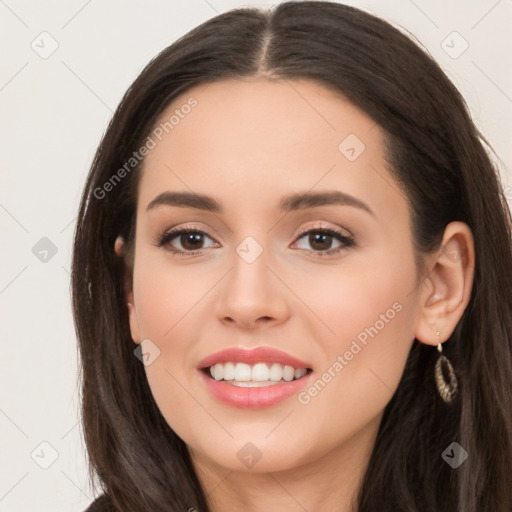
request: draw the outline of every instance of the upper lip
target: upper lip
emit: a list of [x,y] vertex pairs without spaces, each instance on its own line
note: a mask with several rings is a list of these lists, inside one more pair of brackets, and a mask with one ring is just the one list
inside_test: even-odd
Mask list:
[[215,353],[208,356],[199,362],[198,368],[208,368],[218,363],[233,362],[243,362],[251,365],[261,362],[268,362],[277,363],[294,367],[296,369],[304,368],[309,369],[311,365],[301,360],[282,351],[266,346],[251,349],[236,347],[228,348]]

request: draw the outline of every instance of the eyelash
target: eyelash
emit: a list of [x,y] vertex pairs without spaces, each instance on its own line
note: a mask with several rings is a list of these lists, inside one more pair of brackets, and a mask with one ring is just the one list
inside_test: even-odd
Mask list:
[[[333,236],[343,243],[337,248],[324,251],[307,250],[309,255],[313,255],[318,257],[327,256],[338,254],[351,247],[355,246],[355,241],[352,237],[346,236],[334,229],[318,227],[320,228],[311,228],[302,230],[296,235],[296,240],[300,240],[305,235],[311,233],[320,233]],[[176,228],[158,235],[154,244],[159,247],[163,247],[173,239],[183,234],[187,234],[191,233],[198,234],[211,238],[207,233],[200,229],[196,228]],[[176,256],[190,256],[200,254],[203,250],[191,251],[182,251],[166,247],[167,251]]]

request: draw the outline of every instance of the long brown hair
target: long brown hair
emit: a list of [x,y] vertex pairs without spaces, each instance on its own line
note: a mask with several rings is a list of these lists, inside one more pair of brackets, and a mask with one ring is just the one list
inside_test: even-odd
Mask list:
[[[460,392],[454,403],[447,405],[439,397],[433,380],[436,349],[414,340],[400,384],[385,409],[371,459],[356,504],[358,512],[392,511],[510,512],[512,505],[510,474],[512,466],[512,270],[511,217],[497,170],[488,156],[489,146],[472,122],[464,99],[431,57],[391,24],[355,8],[328,1],[285,2],[265,11],[253,8],[236,9],[209,19],[154,57],[128,90],[111,121],[96,154],[82,196],[74,242],[72,285],[74,317],[79,344],[83,427],[92,481],[98,476],[105,495],[105,510],[169,512],[189,510],[209,511],[207,499],[194,470],[185,443],[171,430],[155,404],[141,362],[134,356],[126,309],[125,276],[130,277],[130,264],[114,256],[114,239],[121,234],[133,249],[137,186],[143,159],[119,182],[104,186],[145,142],[160,114],[176,96],[197,85],[217,80],[261,75],[276,79],[308,78],[341,92],[372,118],[386,134],[389,169],[407,195],[418,262],[429,252],[438,249],[445,226],[452,221],[466,222],[473,232],[475,243],[475,274],[470,302],[443,350],[456,369]],[[468,451],[468,460],[453,470],[440,455],[454,441]]]

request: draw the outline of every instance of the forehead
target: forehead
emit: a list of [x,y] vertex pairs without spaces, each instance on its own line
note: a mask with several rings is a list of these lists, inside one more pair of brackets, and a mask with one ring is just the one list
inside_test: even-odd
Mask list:
[[392,180],[388,175],[384,181],[384,144],[381,130],[369,116],[348,101],[342,94],[314,81],[305,79],[272,81],[261,78],[221,80],[192,88],[179,96],[161,113],[150,136],[154,143],[145,160],[139,190],[139,206],[144,207],[159,193],[166,189],[173,190],[206,192],[219,197],[228,192],[231,199],[247,206],[253,201],[255,207],[262,202],[261,190],[271,196],[271,190],[280,191],[276,197],[295,191],[336,188],[360,196],[377,195],[373,201],[383,201],[382,192],[394,201],[397,190],[383,190],[383,184]]

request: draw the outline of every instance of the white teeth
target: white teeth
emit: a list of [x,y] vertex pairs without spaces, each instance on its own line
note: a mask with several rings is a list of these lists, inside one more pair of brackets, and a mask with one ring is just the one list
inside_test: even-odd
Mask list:
[[307,373],[307,370],[305,369],[295,369],[294,374],[295,379],[301,378],[303,376]]
[[233,363],[229,362],[223,365],[223,369],[224,373],[223,374],[223,378],[226,380],[234,380],[235,376],[235,366]]
[[277,363],[273,363],[271,367],[270,368],[270,380],[275,382],[280,381],[283,377],[283,368],[281,364]]
[[231,384],[238,387],[264,387],[269,386],[277,384],[271,381],[254,381],[246,382],[230,381],[230,385]]
[[214,379],[217,380],[221,380],[223,377],[223,369],[221,364],[216,364],[214,368]]
[[210,374],[216,380],[220,380],[231,381],[232,384],[244,387],[258,387],[266,385],[271,385],[277,382],[284,381],[288,382],[303,377],[307,372],[307,368],[294,368],[290,366],[277,363],[269,363],[261,362],[252,366],[245,363],[240,363],[227,362],[225,363],[218,363],[210,367]]
[[290,366],[285,366],[283,370],[283,379],[286,381],[290,381],[294,379],[294,368]]
[[251,379],[254,381],[268,381],[269,379],[270,374],[268,366],[264,363],[258,363],[252,367],[252,375]]
[[245,363],[237,363],[235,367],[235,371],[234,380],[238,381],[247,382],[251,380],[251,366]]

